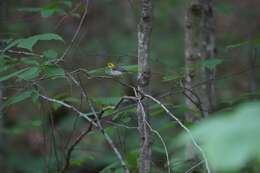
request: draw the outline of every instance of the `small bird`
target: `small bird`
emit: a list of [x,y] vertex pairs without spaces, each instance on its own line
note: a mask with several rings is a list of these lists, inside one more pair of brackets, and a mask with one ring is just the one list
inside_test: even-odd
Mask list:
[[109,73],[114,76],[119,76],[123,74],[129,72],[127,70],[122,67],[118,66],[116,66],[116,65],[112,63],[108,63],[107,66],[110,70],[110,72]]

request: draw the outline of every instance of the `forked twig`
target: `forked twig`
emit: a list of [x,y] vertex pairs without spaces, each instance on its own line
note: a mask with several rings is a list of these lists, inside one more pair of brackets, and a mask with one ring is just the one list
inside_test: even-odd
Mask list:
[[163,145],[165,152],[167,164],[167,168],[168,172],[169,173],[171,172],[170,165],[170,163],[168,151],[166,144],[164,140],[158,131],[152,128],[152,127],[146,119],[146,115],[143,105],[141,101],[141,98],[138,97],[138,93],[137,92],[135,88],[134,91],[134,92],[136,96],[136,98],[138,98],[138,101],[137,101],[139,105],[141,108],[142,113],[145,124],[149,127],[150,130],[158,136]]

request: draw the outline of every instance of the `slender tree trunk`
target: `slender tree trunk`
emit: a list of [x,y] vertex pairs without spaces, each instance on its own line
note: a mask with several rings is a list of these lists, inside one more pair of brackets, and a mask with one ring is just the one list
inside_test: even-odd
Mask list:
[[[208,116],[208,114],[212,112],[215,104],[215,90],[214,86],[213,81],[215,77],[215,71],[207,68],[201,65],[203,61],[211,59],[215,57],[215,20],[213,12],[212,4],[212,0],[192,0],[190,5],[187,10],[185,18],[185,53],[186,73],[186,77],[184,87],[185,88],[184,93],[186,97],[185,100],[186,104],[191,111],[185,114],[186,121],[193,122],[203,117]],[[199,158],[193,156],[194,149],[192,144],[187,144],[187,151],[188,157],[191,161],[191,164],[195,164],[198,162]],[[203,173],[204,169],[198,168],[196,170]],[[203,84],[195,87],[194,86],[200,82],[204,82]]]
[[[151,77],[149,62],[148,63],[149,57],[149,50],[150,38],[152,27],[152,0],[141,0],[141,12],[140,19],[138,27],[138,80],[137,78],[138,84],[138,90],[143,91],[141,92],[149,93],[149,87],[150,75]],[[137,108],[138,122],[141,143],[139,162],[139,173],[149,173],[151,165],[151,132],[147,123],[149,123],[149,116],[148,105],[143,102],[141,106],[139,103]]]
[[[215,19],[212,4],[212,0],[192,0],[190,5],[186,12],[185,25],[185,47],[186,45],[185,55],[186,71],[185,88],[186,103],[188,107],[192,110],[199,110],[202,116],[206,116],[213,111],[215,103],[215,89],[213,84],[215,76],[215,70],[209,69],[203,66],[199,67],[201,62],[214,58],[216,53],[215,42]],[[186,113],[186,119],[192,122],[201,117],[196,117],[195,113]],[[193,87],[196,83],[206,81],[204,84],[199,86],[195,88]]]
[[[3,86],[1,82],[0,83],[0,170],[4,172],[5,172],[4,158],[4,149],[5,143],[3,131],[4,129],[4,120],[3,113],[1,107],[2,107],[3,91]],[[7,9],[8,7],[7,0],[1,0],[0,3],[0,33],[3,33],[5,29],[5,23],[7,19]],[[0,50],[3,47],[1,42],[0,43]]]

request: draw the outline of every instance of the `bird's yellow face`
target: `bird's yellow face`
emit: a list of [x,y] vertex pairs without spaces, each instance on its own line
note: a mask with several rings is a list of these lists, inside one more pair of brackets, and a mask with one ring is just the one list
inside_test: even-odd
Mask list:
[[112,63],[108,63],[107,66],[107,67],[111,69],[115,67],[116,66]]

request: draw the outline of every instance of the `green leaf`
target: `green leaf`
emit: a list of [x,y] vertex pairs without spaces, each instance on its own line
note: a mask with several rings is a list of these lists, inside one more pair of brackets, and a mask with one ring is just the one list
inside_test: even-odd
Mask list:
[[31,80],[39,76],[40,70],[38,67],[29,67],[27,70],[18,75],[18,78],[25,80]]
[[29,65],[39,66],[40,65],[38,61],[26,58],[22,58],[21,61],[23,63]]
[[3,72],[7,70],[16,66],[16,64],[10,64],[12,65],[8,65],[2,66],[0,68],[0,72]]
[[57,10],[58,9],[52,8],[43,8],[41,11],[41,16],[45,18],[52,16]]
[[220,59],[215,58],[211,59],[205,60],[202,62],[202,66],[211,70],[214,70],[212,69],[216,68],[216,66],[222,63],[222,60]]
[[26,69],[22,69],[12,73],[5,76],[0,77],[0,82],[5,81],[11,78],[16,77],[20,74],[28,69],[29,68],[24,68]]
[[138,164],[137,159],[138,161],[139,153],[139,152],[135,150],[133,150],[126,153],[127,154],[126,157],[127,162],[130,168],[135,169],[133,168],[137,168]]
[[63,99],[65,101],[69,103],[74,103],[79,104],[80,103],[80,99],[75,97],[67,97]]
[[0,66],[0,72],[5,72],[3,71],[9,70],[7,69],[14,67],[11,65],[6,65],[4,66]]
[[32,94],[34,90],[28,90],[30,91],[25,91],[21,93],[11,97],[3,104],[3,107],[11,106],[12,105],[23,101],[31,97]]
[[63,1],[63,4],[69,7],[72,7],[72,2],[68,0],[64,0],[66,1]]
[[57,58],[58,54],[56,51],[52,50],[48,50],[43,52],[44,57],[50,60],[55,59]]
[[180,75],[168,75],[163,77],[163,82],[166,82],[178,80],[182,78],[182,76]]
[[65,77],[65,73],[63,69],[59,67],[52,65],[54,66],[49,65],[47,67],[46,65],[45,71],[48,77],[56,78],[63,77],[61,78]]
[[20,39],[16,39],[18,40],[15,40],[8,44],[4,49],[2,53],[4,53],[11,48],[15,46],[19,43]]
[[120,167],[118,163],[116,162],[114,163],[113,163],[107,166],[103,169],[99,172],[101,173],[113,173]]
[[74,155],[78,157],[74,159],[73,159],[70,161],[71,165],[78,166],[80,166],[89,162],[90,161],[96,160],[95,159],[95,157],[91,154],[86,155],[82,155],[77,153],[77,155]]
[[[49,17],[55,14],[56,13],[65,14],[65,12],[62,8],[58,7],[61,5],[57,2],[52,2],[50,3],[46,6],[42,8],[30,8],[32,7],[26,8],[19,8],[18,11],[29,12],[38,12],[36,13],[40,12],[41,16],[45,18],[48,17]],[[62,3],[68,7],[71,7],[72,3],[73,2],[67,1],[63,2],[60,3]]]
[[257,39],[245,41],[231,45],[227,46],[227,49],[240,47],[243,46],[248,45],[259,46],[260,44],[260,38]]
[[[225,112],[219,113],[213,118],[204,121],[195,126],[192,130],[192,132],[195,137],[200,143],[205,152],[210,163],[218,171],[235,171],[240,169],[247,165],[249,161],[260,159],[260,116],[260,102],[254,102],[241,105],[233,111],[229,112]],[[186,145],[189,141],[187,134],[186,136],[185,134],[182,143]]]
[[6,58],[9,58],[9,56],[2,54],[0,54],[0,66],[5,66],[6,62]]
[[121,98],[119,97],[101,97],[99,98],[95,98],[94,100],[96,104],[104,106],[115,105],[119,102]]
[[74,159],[70,161],[70,164],[74,166],[80,166],[84,164],[85,164],[86,160],[85,162],[85,159]]
[[49,17],[55,14],[56,13],[64,15],[66,15],[66,11],[65,13],[64,9],[60,8],[58,4],[51,4],[53,5],[49,5],[41,9],[41,16],[45,18],[48,17]]
[[17,48],[18,46],[18,48],[22,48],[26,49],[30,51],[32,51],[33,46],[39,41],[47,41],[51,40],[64,41],[59,35],[52,33],[45,33],[47,34],[42,34],[36,35],[26,38],[18,40]]

